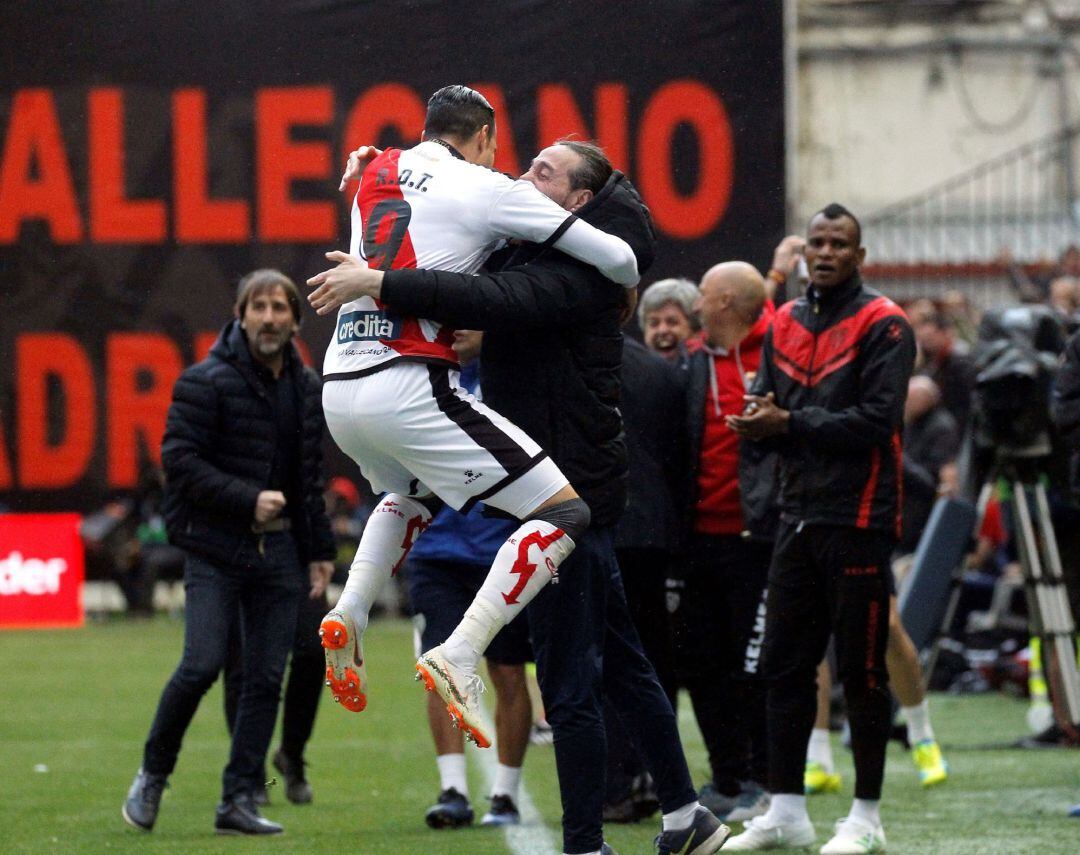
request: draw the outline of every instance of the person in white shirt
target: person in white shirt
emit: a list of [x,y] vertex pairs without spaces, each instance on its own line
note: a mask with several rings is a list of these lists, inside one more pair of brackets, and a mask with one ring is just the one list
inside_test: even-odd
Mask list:
[[[359,466],[375,492],[386,493],[369,518],[341,598],[319,629],[327,659],[327,682],[336,701],[357,713],[366,706],[366,677],[361,643],[370,608],[385,580],[395,573],[442,502],[464,512],[481,501],[522,521],[498,552],[487,578],[459,626],[444,644],[423,654],[417,662],[418,677],[445,699],[448,711],[469,738],[484,748],[491,744],[480,715],[478,696],[484,688],[475,668],[491,639],[549,582],[589,525],[589,508],[542,449],[521,430],[459,387],[453,330],[426,319],[395,315],[369,296],[341,304],[335,333],[324,362],[324,412],[333,439]],[[339,266],[308,281],[320,286],[357,268],[396,269],[416,266],[474,273],[505,238],[545,243],[595,266],[618,286],[633,289],[638,280],[636,257],[625,241],[602,232],[567,213],[591,199],[589,191],[565,210],[526,181],[515,181],[491,170],[496,146],[494,112],[482,94],[461,85],[439,89],[429,100],[423,141],[412,149],[383,151],[364,168],[354,203],[351,254],[327,253]]]

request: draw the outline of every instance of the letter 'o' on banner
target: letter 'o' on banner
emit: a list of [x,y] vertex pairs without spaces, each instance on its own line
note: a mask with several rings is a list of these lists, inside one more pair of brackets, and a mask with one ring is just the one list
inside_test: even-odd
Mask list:
[[[639,134],[637,159],[639,187],[658,227],[670,236],[687,240],[700,238],[712,231],[723,217],[730,199],[734,170],[734,152],[731,127],[723,102],[712,89],[696,80],[673,81],[656,91],[645,109]],[[699,150],[697,186],[689,196],[681,194],[675,184],[672,148],[676,131],[680,125],[687,125],[695,136]]]

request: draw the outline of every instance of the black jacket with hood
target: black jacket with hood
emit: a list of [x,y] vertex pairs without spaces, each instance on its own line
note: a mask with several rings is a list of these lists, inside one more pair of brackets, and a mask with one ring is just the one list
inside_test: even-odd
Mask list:
[[[595,526],[613,526],[626,505],[626,450],[619,407],[622,340],[619,317],[623,301],[622,289],[593,268],[545,245],[525,244],[514,253],[500,272],[474,275],[428,270],[394,270],[385,272],[380,300],[401,313],[428,318],[456,328],[484,330],[481,383],[486,403],[514,422],[546,450],[589,505]],[[576,213],[581,219],[626,241],[636,254],[640,273],[653,263],[656,239],[649,213],[632,184],[617,170],[598,194]]]

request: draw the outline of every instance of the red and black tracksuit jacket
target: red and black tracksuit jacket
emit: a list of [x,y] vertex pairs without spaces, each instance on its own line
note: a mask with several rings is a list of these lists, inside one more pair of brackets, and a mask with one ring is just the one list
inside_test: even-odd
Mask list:
[[805,296],[781,306],[766,340],[753,392],[760,395],[773,392],[778,406],[791,412],[788,433],[777,438],[776,447],[781,454],[780,507],[784,522],[851,526],[899,534],[901,514],[902,466],[901,435],[904,403],[915,357],[914,335],[902,308],[862,283],[857,273],[850,280],[819,296],[812,286]]

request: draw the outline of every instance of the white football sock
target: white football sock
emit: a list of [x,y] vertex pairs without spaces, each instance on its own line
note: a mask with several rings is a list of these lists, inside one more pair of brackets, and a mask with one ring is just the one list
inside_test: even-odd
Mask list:
[[521,767],[510,767],[502,764],[498,764],[490,796],[504,795],[508,796],[516,803],[518,796],[518,790],[522,772]]
[[930,721],[928,705],[926,698],[917,706],[900,708],[906,721],[908,741],[913,746],[922,741],[935,739],[934,734]]
[[443,646],[444,655],[455,665],[474,672],[481,657],[497,632],[521,612],[524,608],[554,576],[558,567],[572,551],[575,544],[561,529],[542,520],[530,520],[517,529],[500,548],[484,582],[462,620]]
[[665,831],[685,829],[690,826],[693,821],[695,813],[700,804],[696,799],[672,812],[668,813],[662,815],[662,830]]
[[364,632],[370,610],[387,579],[396,573],[415,541],[430,523],[432,514],[424,505],[413,499],[396,494],[387,494],[376,506],[367,521],[343,591],[336,608],[347,612],[354,622],[359,633]]
[[464,753],[450,753],[436,756],[436,759],[440,777],[440,789],[444,791],[452,788],[467,798],[468,794],[468,788],[466,772],[466,759]]
[[848,816],[853,819],[857,819],[871,824],[878,827],[881,823],[879,808],[880,800],[874,800],[854,799]]
[[834,771],[834,766],[828,729],[822,729],[814,728],[808,741],[807,760],[811,762],[817,762],[831,775]]
[[770,803],[768,810],[763,819],[770,825],[788,824],[806,822],[810,822],[806,807],[806,795],[786,794],[773,794]]

